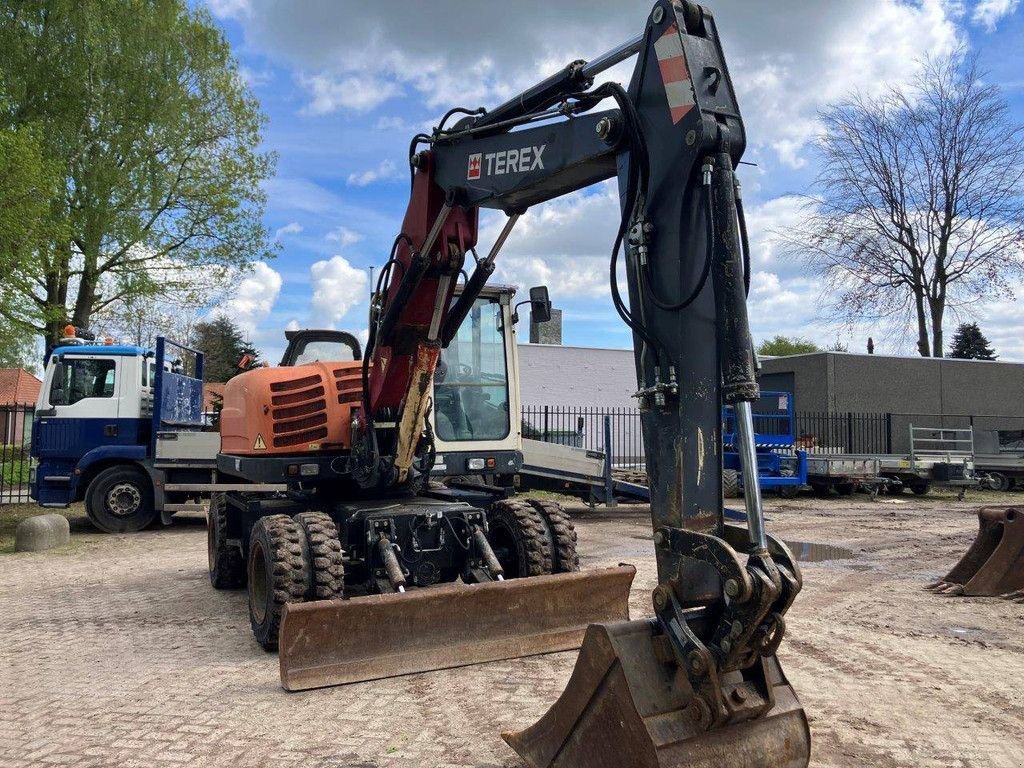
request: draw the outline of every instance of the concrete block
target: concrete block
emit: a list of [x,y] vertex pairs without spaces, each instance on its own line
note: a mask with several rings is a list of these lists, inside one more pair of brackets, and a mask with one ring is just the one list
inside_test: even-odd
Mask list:
[[15,551],[41,551],[66,545],[70,542],[70,527],[67,519],[62,515],[50,513],[31,517],[20,522],[16,528],[15,537]]

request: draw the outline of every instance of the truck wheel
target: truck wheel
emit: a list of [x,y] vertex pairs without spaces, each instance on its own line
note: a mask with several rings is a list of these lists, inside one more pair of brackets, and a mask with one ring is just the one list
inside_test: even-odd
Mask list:
[[246,585],[246,562],[239,547],[227,545],[227,503],[224,493],[212,493],[210,500],[207,522],[208,556],[208,565],[211,584],[216,589],[221,590],[240,589]]
[[922,496],[928,494],[930,490],[930,483],[921,481],[923,482],[914,482],[910,484],[910,488],[914,495]]
[[739,474],[737,470],[729,469],[724,469],[722,473],[722,478],[723,494],[725,498],[739,498],[741,495],[739,484]]
[[312,569],[311,588],[306,597],[307,600],[325,600],[342,598],[344,591],[344,568],[342,548],[336,525],[328,514],[321,512],[305,512],[294,515],[293,520],[300,525],[305,535]]
[[835,489],[840,496],[848,496],[852,495],[854,491],[854,487],[853,483],[840,483],[835,485]]
[[1009,477],[1002,473],[998,472],[988,472],[988,485],[991,490],[1001,492],[1005,492],[1011,489],[1013,484]]
[[553,566],[552,549],[547,527],[541,514],[527,501],[520,499],[507,499],[492,503],[488,516],[488,540],[505,573],[505,578],[516,578],[552,574]]
[[247,566],[250,622],[255,639],[267,651],[276,650],[283,607],[285,603],[303,602],[311,589],[310,567],[307,540],[300,525],[286,515],[271,515],[259,518],[251,532]]
[[142,469],[131,466],[114,466],[101,471],[91,482],[86,494],[86,511],[91,522],[102,531],[109,533],[124,533],[140,531],[150,525],[157,517],[153,496],[153,490],[149,478]]
[[792,499],[798,497],[800,490],[800,486],[796,485],[786,485],[782,486],[777,486],[777,495],[785,499]]
[[529,499],[529,503],[536,511],[540,513],[547,527],[553,555],[553,567],[552,572],[559,573],[579,571],[579,557],[577,551],[577,533],[568,514],[557,502],[534,499]]

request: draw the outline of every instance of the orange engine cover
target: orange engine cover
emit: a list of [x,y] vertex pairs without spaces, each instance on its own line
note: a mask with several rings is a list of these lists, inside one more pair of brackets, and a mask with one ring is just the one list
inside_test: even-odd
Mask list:
[[360,362],[317,362],[299,366],[255,369],[232,378],[225,386],[220,423],[221,453],[237,455],[295,454],[339,451],[351,449],[352,408],[360,406],[362,394]]

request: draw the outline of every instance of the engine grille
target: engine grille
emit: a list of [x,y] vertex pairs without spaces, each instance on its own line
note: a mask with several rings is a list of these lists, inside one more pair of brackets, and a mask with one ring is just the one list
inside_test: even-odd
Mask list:
[[335,369],[333,372],[337,394],[337,400],[340,405],[360,405],[362,397],[362,376],[360,368],[350,368],[346,369]]
[[327,437],[326,390],[321,376],[317,374],[294,380],[271,383],[271,390],[273,445],[277,448],[291,447],[317,441]]

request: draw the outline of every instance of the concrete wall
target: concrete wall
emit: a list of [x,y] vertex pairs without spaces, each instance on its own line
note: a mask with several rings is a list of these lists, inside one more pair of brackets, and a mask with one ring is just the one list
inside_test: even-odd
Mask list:
[[520,344],[519,352],[522,401],[525,406],[555,405],[585,407],[637,407],[637,400],[631,396],[637,389],[632,351],[529,344]]

